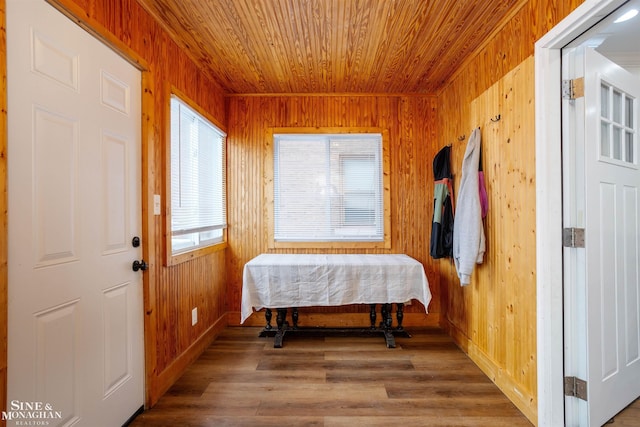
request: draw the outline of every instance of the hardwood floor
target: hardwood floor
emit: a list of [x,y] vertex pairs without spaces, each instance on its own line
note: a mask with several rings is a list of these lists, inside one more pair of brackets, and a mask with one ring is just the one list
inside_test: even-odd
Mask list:
[[481,371],[455,346],[450,337],[436,329],[411,330],[412,338],[396,338],[397,349],[387,349],[382,337],[285,337],[283,349],[273,349],[273,338],[258,338],[259,328],[228,328],[203,354],[162,398],[155,407],[137,417],[131,426],[240,426],[244,425],[313,426],[399,425],[414,426],[531,426],[529,422]]
[[[532,425],[466,355],[456,347],[449,336],[437,329],[411,329],[412,338],[396,338],[397,349],[387,349],[382,337],[285,337],[283,349],[273,349],[273,338],[258,338],[259,328],[236,327],[226,329],[160,400],[155,407],[137,417],[130,426],[373,426],[400,425],[404,427],[419,426],[472,426],[511,427]],[[637,422],[640,406],[636,401],[634,411],[628,419]],[[626,419],[617,417],[614,425],[631,426]]]
[[609,421],[605,426],[622,427],[636,427],[640,426],[640,399],[637,399],[633,402],[622,411]]

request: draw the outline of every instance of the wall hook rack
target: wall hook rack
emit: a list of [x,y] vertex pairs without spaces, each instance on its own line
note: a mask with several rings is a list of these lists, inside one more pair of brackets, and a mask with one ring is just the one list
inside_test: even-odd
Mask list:
[[457,138],[459,142],[460,141],[464,141],[466,137],[466,135],[462,135]]
[[499,113],[498,115],[490,119],[492,122],[496,122],[500,121],[501,117],[501,116]]

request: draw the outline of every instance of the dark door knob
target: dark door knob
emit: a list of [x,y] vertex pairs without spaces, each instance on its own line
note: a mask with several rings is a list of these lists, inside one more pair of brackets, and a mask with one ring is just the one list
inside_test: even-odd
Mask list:
[[139,260],[135,260],[132,265],[132,267],[133,271],[137,272],[139,270],[146,271],[148,267],[147,263],[143,260],[137,261]]

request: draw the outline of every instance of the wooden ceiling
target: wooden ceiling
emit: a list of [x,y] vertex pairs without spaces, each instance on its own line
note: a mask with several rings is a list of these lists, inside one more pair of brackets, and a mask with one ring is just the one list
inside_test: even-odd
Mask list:
[[195,61],[230,94],[296,93],[436,93],[458,67],[494,30],[504,17],[523,4],[522,0],[185,0],[136,0],[160,22],[182,48],[186,49]]

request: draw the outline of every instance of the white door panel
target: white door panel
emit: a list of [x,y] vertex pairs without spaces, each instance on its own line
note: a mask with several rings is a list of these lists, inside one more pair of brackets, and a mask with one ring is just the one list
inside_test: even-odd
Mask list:
[[[141,116],[141,76],[138,70],[42,0],[7,0],[8,111],[9,125],[9,281],[8,398],[10,402],[46,402],[62,416],[47,421],[52,425],[110,426],[123,424],[144,403],[144,382],[142,276],[131,269],[132,261],[140,258],[141,248],[132,246],[132,238],[141,234],[140,136]],[[18,425],[26,420],[10,420],[7,425]]]
[[640,80],[590,48],[578,47],[562,56],[573,70],[572,77],[584,76],[584,98],[573,101],[564,101],[563,106],[570,116],[564,120],[571,132],[565,135],[565,174],[563,181],[565,192],[565,227],[585,227],[585,249],[565,248],[565,327],[566,345],[565,368],[567,376],[576,376],[587,381],[587,401],[579,401],[572,397],[567,398],[568,425],[601,426],[640,395],[640,243],[638,187],[640,183],[640,169],[638,165],[638,137]]

